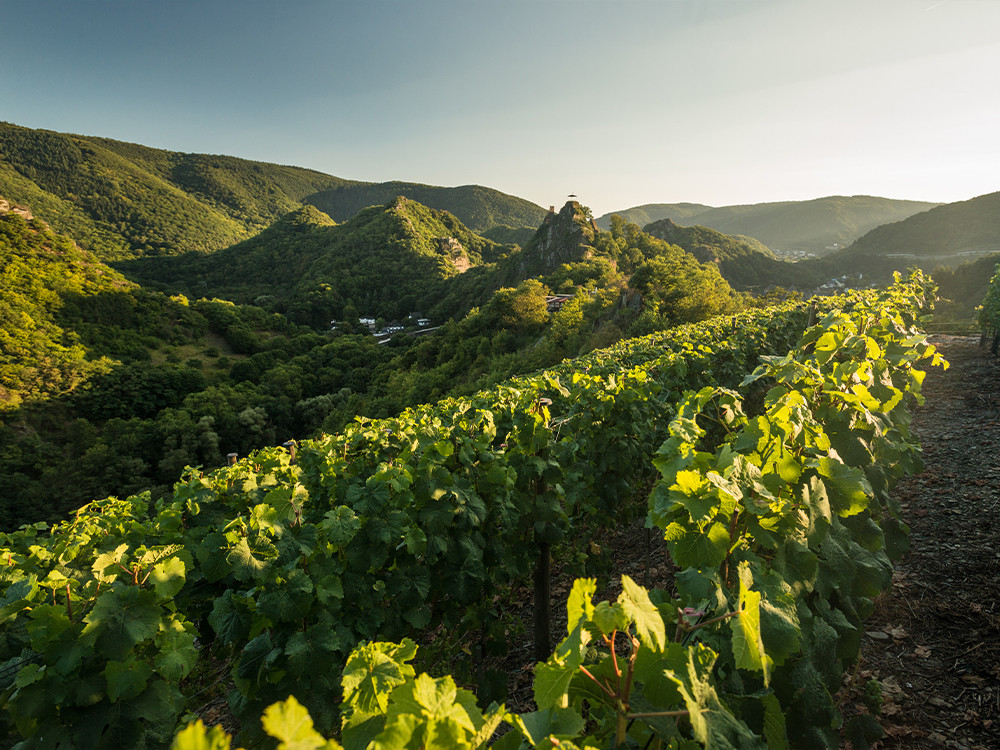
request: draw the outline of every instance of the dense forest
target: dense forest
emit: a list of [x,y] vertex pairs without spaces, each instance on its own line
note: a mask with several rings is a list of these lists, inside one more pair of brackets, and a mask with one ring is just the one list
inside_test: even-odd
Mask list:
[[[594,231],[585,208],[574,202],[548,216],[524,248],[499,246],[468,231],[455,217],[400,198],[339,225],[309,206],[285,216],[256,238],[214,255],[136,261],[123,267],[162,268],[158,290],[137,285],[41,223],[9,212],[0,216],[0,254],[11,289],[22,279],[32,280],[0,303],[7,325],[2,343],[4,396],[0,433],[0,523],[5,529],[40,519],[53,519],[94,498],[152,490],[155,496],[165,494],[186,466],[222,466],[227,455],[340,429],[357,416],[382,417],[450,395],[466,393],[636,335],[744,308],[752,299],[733,291],[714,266],[701,264],[686,252],[621,221],[609,232]],[[405,321],[410,328],[380,341],[358,320],[365,315]],[[434,311],[434,332],[422,333],[408,316],[421,308]],[[199,280],[171,290],[171,278]],[[557,309],[548,309],[553,293],[563,294]],[[460,256],[470,267],[460,274],[455,262]]]
[[109,139],[35,130],[0,121],[0,194],[12,202],[29,206],[35,214],[106,261],[215,251],[257,234],[285,213],[311,203],[342,221],[366,207],[406,195],[453,214],[479,232],[493,232],[501,242],[513,241],[536,228],[544,213],[539,205],[480,186],[444,188],[406,183],[378,185],[340,178],[303,168],[263,163],[225,156],[177,153]]

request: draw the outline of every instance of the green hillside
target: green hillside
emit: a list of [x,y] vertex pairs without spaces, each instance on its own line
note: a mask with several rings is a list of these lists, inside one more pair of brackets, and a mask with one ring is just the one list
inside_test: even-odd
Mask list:
[[775,284],[777,275],[786,278],[792,269],[783,267],[789,264],[777,259],[772,251],[756,239],[742,236],[731,236],[703,226],[681,227],[668,218],[645,226],[643,231],[680,247],[690,253],[700,262],[717,264],[723,277],[737,289],[749,289],[766,287]]
[[398,195],[406,195],[427,205],[453,213],[477,231],[493,231],[502,241],[538,224],[545,212],[532,203],[480,186],[444,188],[406,183],[370,184],[347,180],[307,169],[258,162],[226,156],[180,153],[107,139],[31,129],[0,122],[0,193],[15,203],[28,205],[57,231],[65,232],[104,261],[212,252],[253,236],[282,216],[308,202],[342,222],[370,205],[384,204]]
[[[290,212],[255,237],[210,255],[189,254],[175,258],[144,258],[120,265],[132,277],[195,297],[220,297],[241,302],[276,301],[276,307],[296,320],[319,327],[342,317],[349,303],[362,315],[390,319],[406,317],[412,311],[426,312],[441,300],[444,280],[499,257],[504,248],[473,233],[448,212],[434,210],[401,196],[384,205],[367,208],[340,225],[311,205]],[[478,303],[470,300],[464,310]]]
[[[797,251],[822,254],[838,247],[845,247],[862,235],[880,225],[901,220],[941,204],[913,201],[897,200],[868,196],[831,196],[808,201],[794,201],[718,207],[699,206],[695,204],[651,204],[640,207],[643,217],[649,217],[647,223],[667,218],[683,224],[698,224],[727,234],[754,237],[776,251]],[[609,217],[600,217],[598,224],[606,223]],[[624,216],[635,209],[619,212]]]
[[299,205],[306,195],[344,182],[340,179],[310,171],[223,157],[183,154],[109,140],[30,129],[4,123],[0,127],[0,193],[17,203],[26,203],[58,231],[66,231],[104,261],[154,255],[172,255],[188,251],[209,252],[232,244],[263,228],[281,214]]
[[703,226],[682,227],[676,224],[669,218],[643,226],[643,231],[682,247],[698,257],[701,262],[713,262],[731,260],[756,254],[769,258],[776,259],[774,253],[765,245],[754,238],[739,235],[731,236]]
[[316,193],[305,200],[339,222],[344,221],[369,206],[385,204],[398,196],[403,196],[435,209],[449,211],[471,230],[478,233],[535,227],[544,219],[545,212],[542,208],[528,201],[481,186],[442,187],[396,181],[374,184],[351,184]]
[[111,363],[90,354],[75,331],[63,325],[60,318],[66,306],[86,304],[85,299],[133,287],[126,280],[64,237],[54,234],[40,221],[7,212],[6,201],[0,199],[0,311],[0,412],[17,406],[26,401],[48,398],[70,391],[95,374],[106,371]]
[[680,223],[688,224],[697,217],[714,209],[708,205],[693,203],[673,203],[669,204],[648,204],[608,213],[595,220],[598,227],[604,230],[610,229],[610,220],[613,215],[619,215],[628,222],[640,226],[645,226],[651,223],[668,218]]
[[984,285],[991,275],[992,261],[978,262],[1000,251],[1000,193],[992,193],[966,201],[942,205],[897,222],[878,226],[846,248],[820,258],[807,260],[776,269],[775,284],[790,285],[792,275],[810,280],[815,285],[827,279],[847,274],[850,278],[881,283],[889,280],[894,272],[916,267],[947,280],[948,290],[941,293],[950,299],[946,315],[969,320],[971,313],[963,289],[970,290],[975,299],[981,298],[984,287],[971,279],[981,270]]
[[895,223],[877,227],[860,238],[843,253],[844,259],[854,259],[866,256],[880,256],[910,263],[954,265],[1000,251],[1000,193],[992,193],[964,201],[943,205]]

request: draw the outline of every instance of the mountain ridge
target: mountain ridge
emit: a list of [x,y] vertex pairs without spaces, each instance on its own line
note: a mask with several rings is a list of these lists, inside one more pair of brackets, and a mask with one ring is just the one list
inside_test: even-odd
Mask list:
[[[649,204],[615,213],[642,226],[667,217],[680,224],[697,224],[731,235],[742,235],[755,238],[773,250],[817,254],[846,246],[878,225],[903,219],[942,204],[858,195],[854,196],[830,196],[804,201],[783,201],[715,207],[691,203],[665,204]],[[597,219],[598,226],[607,227],[611,213]],[[641,221],[630,218],[630,212],[636,212]]]
[[12,201],[29,205],[57,231],[66,232],[101,259],[112,261],[159,255],[178,255],[191,251],[211,253],[257,234],[287,212],[309,202],[331,209],[339,221],[368,206],[385,203],[392,196],[418,193],[435,207],[465,219],[479,231],[506,234],[536,227],[545,211],[528,201],[479,185],[446,188],[408,183],[369,183],[337,177],[310,169],[249,160],[231,156],[181,153],[100,137],[35,130],[0,121],[0,192]]

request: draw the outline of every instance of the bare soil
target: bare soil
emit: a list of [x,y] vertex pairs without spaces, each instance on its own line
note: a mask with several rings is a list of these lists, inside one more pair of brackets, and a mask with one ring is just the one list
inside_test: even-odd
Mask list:
[[922,389],[927,403],[916,412],[913,427],[923,446],[924,472],[902,480],[895,490],[911,532],[911,551],[898,564],[891,589],[877,600],[875,613],[867,623],[857,672],[845,679],[845,712],[872,710],[861,698],[870,679],[881,685],[882,705],[877,714],[887,736],[873,746],[881,748],[953,748],[957,750],[1000,749],[1000,478],[1000,363],[975,337],[937,336],[930,338],[951,365],[945,372],[936,367],[928,373]]

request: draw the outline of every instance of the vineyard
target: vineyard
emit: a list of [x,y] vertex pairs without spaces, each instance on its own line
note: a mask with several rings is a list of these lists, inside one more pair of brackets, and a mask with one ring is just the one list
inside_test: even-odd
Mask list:
[[[909,430],[911,406],[921,401],[922,365],[944,364],[918,330],[934,291],[929,281],[918,274],[889,288],[720,318],[628,342],[474,395],[408,411],[394,420],[359,420],[340,434],[261,451],[210,474],[189,468],[166,501],[143,496],[95,501],[52,529],[40,523],[0,537],[0,679],[8,731],[28,747],[139,747],[224,748],[230,740],[221,729],[188,724],[215,663],[227,664],[230,708],[242,725],[242,742],[287,747],[538,747],[809,748],[838,746],[842,720],[833,696],[857,654],[874,597],[890,585],[893,560],[906,550],[908,530],[889,491],[903,476],[920,470],[919,448]],[[568,594],[566,635],[554,645],[546,617],[552,556],[590,564],[590,535],[641,516],[663,535],[677,569],[673,589],[647,589],[624,576],[618,601],[595,601],[596,580],[581,576]],[[534,711],[518,713],[480,704],[471,690],[486,654],[501,652],[507,642],[505,611],[512,591],[529,579],[536,595]],[[417,675],[418,641],[429,631],[452,676]],[[860,747],[881,730],[871,715],[858,714],[842,730]],[[633,500],[652,483],[647,505]]]

